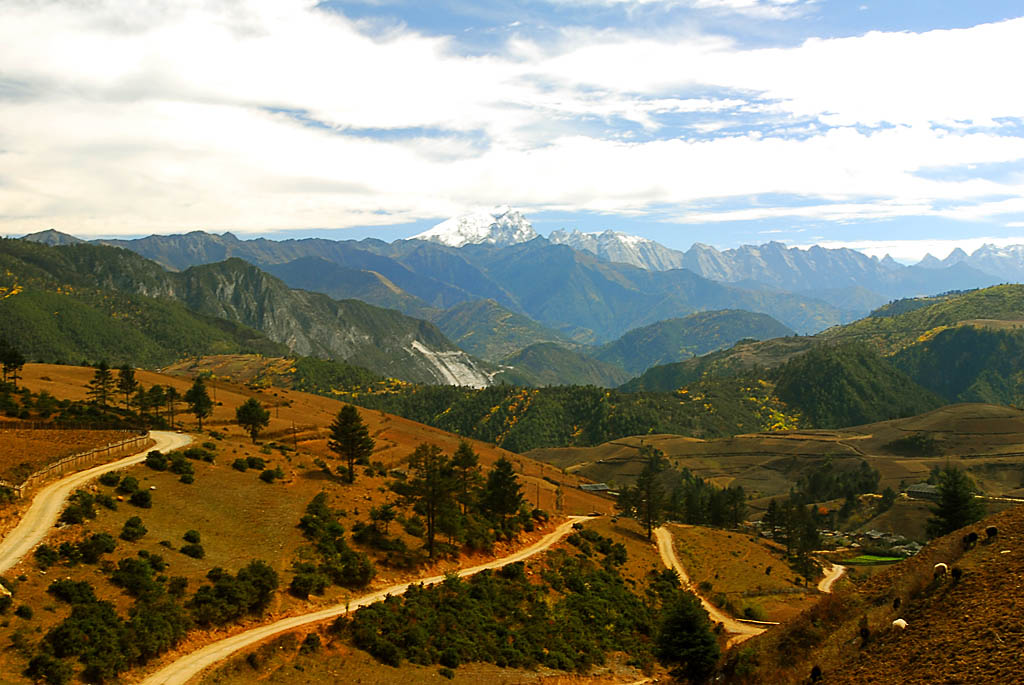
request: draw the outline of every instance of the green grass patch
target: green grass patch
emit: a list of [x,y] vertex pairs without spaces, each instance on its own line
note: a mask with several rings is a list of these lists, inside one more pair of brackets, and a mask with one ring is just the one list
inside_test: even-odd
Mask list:
[[866,565],[875,564],[887,564],[896,563],[903,560],[903,557],[880,556],[876,555],[864,554],[841,562],[844,564],[862,564]]

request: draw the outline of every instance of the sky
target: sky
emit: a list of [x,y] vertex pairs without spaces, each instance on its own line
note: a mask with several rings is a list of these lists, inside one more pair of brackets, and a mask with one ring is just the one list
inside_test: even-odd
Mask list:
[[4,0],[0,5],[0,235],[18,235],[53,228],[82,237],[134,236],[202,230],[268,237],[404,238],[452,216],[501,204],[521,209],[543,235],[555,229],[616,230],[648,237],[680,250],[700,241],[722,248],[777,240],[793,246],[847,246],[912,262],[929,252],[943,258],[951,249],[1024,243],[1024,93],[1017,73],[1024,60],[1024,7],[1017,1],[823,0],[329,0],[319,3],[300,0]]

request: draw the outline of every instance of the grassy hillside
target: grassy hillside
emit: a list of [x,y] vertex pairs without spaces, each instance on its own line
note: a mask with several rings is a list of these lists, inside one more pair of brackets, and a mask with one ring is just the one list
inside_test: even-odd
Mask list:
[[1024,406],[1024,332],[1017,330],[995,330],[978,326],[962,326],[940,331],[932,337],[900,350],[891,359],[893,366],[915,379],[922,385],[950,402],[986,402]]
[[935,298],[925,298],[926,306],[918,306],[922,300],[901,304],[895,302],[891,308],[901,312],[893,315],[887,309],[855,322],[824,331],[816,336],[824,340],[855,339],[868,343],[884,354],[891,354],[935,333],[939,328],[953,326],[961,322],[977,319],[1018,320],[1024,318],[1024,285],[1009,284]]
[[278,356],[286,351],[285,346],[274,342],[258,331],[243,325],[192,312],[180,303],[103,288],[93,279],[83,276],[73,264],[48,263],[43,269],[33,254],[26,255],[15,249],[21,241],[2,240],[0,244],[0,290],[6,294],[0,298],[0,329],[7,341],[30,359],[52,361],[108,360],[146,366],[159,366],[183,357],[205,354],[253,352]]
[[[139,297],[161,299],[162,311],[137,314],[128,320],[146,333],[146,327],[154,328],[154,335],[171,340],[184,333],[187,354],[242,352],[241,345],[197,348],[190,341],[203,337],[181,321],[185,307],[209,323],[222,318],[221,328],[230,332],[255,328],[280,345],[268,345],[256,350],[281,354],[282,347],[301,355],[336,359],[371,368],[382,374],[423,382],[486,383],[485,372],[469,357],[449,342],[433,324],[355,300],[333,300],[325,295],[288,288],[284,283],[238,258],[191,268],[181,273],[170,272],[128,250],[89,243],[54,247],[18,240],[4,240],[0,247],[6,279],[26,287],[34,282],[48,284],[46,290],[80,297],[82,292],[93,293],[92,307],[99,305],[111,316],[124,318]],[[95,316],[75,312],[87,327],[96,328]],[[139,361],[167,360],[158,350]],[[111,340],[96,343],[95,347],[104,349]],[[126,336],[137,343],[138,336]]]
[[[921,553],[869,578],[855,579],[855,586],[825,598],[792,621],[752,639],[730,653],[723,674],[730,683],[806,683],[813,667],[818,666],[826,683],[861,683],[873,681],[1003,683],[1019,680],[1019,637],[1024,631],[1021,603],[1024,592],[1020,580],[1024,571],[1020,555],[1012,552],[1023,544],[1024,508],[1019,507],[990,517],[968,528],[984,535],[986,525],[997,526],[998,540],[965,550],[960,542],[967,528],[930,543]],[[932,566],[939,561],[963,572],[959,580],[947,576],[933,580]],[[893,627],[891,621],[902,617],[908,624],[904,631]],[[892,607],[898,597],[900,608]]]
[[447,337],[469,353],[492,362],[497,362],[535,343],[552,342],[568,344],[569,340],[559,333],[544,326],[521,314],[516,313],[502,306],[493,300],[477,300],[456,305],[431,319]]
[[745,339],[761,340],[792,335],[793,331],[768,315],[738,310],[722,310],[695,313],[682,318],[670,319],[630,331],[617,340],[600,348],[594,356],[602,361],[620,366],[632,374],[638,374],[653,366],[666,364],[705,354]]
[[[885,357],[897,371],[904,373],[915,383],[949,401],[1020,402],[1023,375],[1018,363],[1022,347],[1020,327],[1024,321],[1024,285],[1004,285],[967,292],[895,301],[874,311],[870,316],[848,325],[834,327],[810,337],[780,338],[758,342],[739,342],[731,348],[679,363],[654,367],[621,388],[628,391],[671,391],[706,375],[721,377],[754,375],[775,376],[780,368],[824,342],[829,344],[858,343]],[[863,392],[874,386],[879,392],[898,378],[887,365],[873,362],[857,374],[864,380],[871,369],[881,374],[869,384],[860,383]],[[880,406],[893,405],[892,393],[862,398]],[[908,410],[920,409],[921,404],[908,406]],[[898,387],[892,387],[896,397],[901,394]],[[868,359],[861,353],[860,364]]]
[[595,359],[552,342],[544,342],[533,344],[502,360],[499,365],[513,368],[497,375],[494,381],[536,387],[562,385],[592,385],[602,387],[614,387],[619,385],[629,377],[621,367]]
[[863,344],[820,345],[789,361],[778,370],[775,392],[783,402],[801,412],[811,426],[822,428],[835,428],[915,415],[941,406],[942,400],[916,383]]
[[[459,542],[466,534],[453,531],[455,547],[445,546],[444,568],[426,562],[415,524],[401,525],[415,514],[395,500],[386,471],[405,465],[416,444],[431,442],[450,455],[458,448],[461,438],[398,417],[365,411],[360,413],[376,443],[369,468],[360,467],[355,483],[345,483],[336,475],[340,459],[327,448],[327,428],[341,406],[338,401],[284,389],[254,390],[215,376],[207,382],[215,402],[213,416],[203,423],[207,433],[196,436],[195,451],[172,468],[141,464],[117,471],[117,480],[90,483],[91,513],[83,521],[52,529],[44,541],[45,551],[27,556],[2,579],[15,595],[11,606],[0,603],[0,640],[11,647],[0,662],[0,682],[32,683],[22,672],[44,643],[55,645],[55,659],[73,671],[82,671],[78,658],[81,643],[63,640],[73,625],[85,632],[99,651],[83,647],[93,678],[114,682],[139,680],[137,666],[184,639],[183,648],[194,649],[240,624],[308,612],[416,574],[430,575],[467,562]],[[336,530],[345,546],[367,556],[377,569],[372,588],[328,586],[306,597],[288,588],[303,571],[302,563],[325,563],[299,525],[311,501],[322,492],[331,515],[345,528]],[[527,506],[572,514],[611,510],[611,501],[578,490],[578,478],[482,443],[470,443],[479,456],[483,477],[499,458],[512,459]],[[62,401],[82,400],[92,368],[28,364],[21,383],[37,396],[44,391]],[[237,572],[259,559],[278,577],[263,603],[237,605],[253,588],[232,584]],[[270,424],[255,445],[234,420],[234,409],[251,396],[271,409]],[[356,539],[355,531],[373,526],[370,511],[390,502],[401,516],[390,524],[385,544],[370,534]],[[482,538],[493,546],[477,545],[471,562],[508,553],[540,535],[536,532],[506,539]],[[186,377],[139,371],[136,378],[145,385],[171,385],[183,394],[192,381]],[[134,500],[120,485],[132,478],[151,501]],[[83,544],[95,539],[104,543],[96,557],[85,556]],[[141,519],[142,534],[122,535],[128,524],[134,517]],[[179,411],[178,426],[194,428],[194,418]],[[75,582],[62,590],[50,587],[54,580]],[[20,503],[0,503],[0,516]],[[88,584],[99,603],[92,602],[81,584]],[[268,481],[262,474],[278,469],[281,475]],[[565,496],[555,496],[560,483]],[[133,612],[146,618],[132,621]]]

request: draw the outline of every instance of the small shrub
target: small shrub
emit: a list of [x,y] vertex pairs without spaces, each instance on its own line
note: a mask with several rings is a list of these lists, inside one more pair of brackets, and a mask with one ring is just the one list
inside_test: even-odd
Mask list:
[[130,495],[129,502],[133,505],[142,508],[151,508],[152,504],[152,498],[151,493],[147,490],[138,490]]
[[266,466],[266,461],[260,457],[250,456],[245,459],[248,468],[257,469],[264,469]]
[[211,451],[216,451],[217,445],[213,442],[208,441],[201,444],[202,448]]
[[243,472],[248,469],[248,461],[244,458],[237,458],[232,463],[232,468]]
[[128,541],[135,541],[141,538],[148,532],[143,523],[140,517],[135,516],[128,519],[125,523],[119,536],[122,539]]
[[205,551],[201,544],[186,544],[180,548],[179,552],[196,559],[202,559],[205,555]]
[[190,484],[194,483],[194,476],[190,474],[185,474],[180,477],[179,481],[185,484]]
[[127,476],[122,479],[116,489],[119,492],[123,494],[130,495],[139,490],[139,484],[137,479],[132,476]]
[[122,477],[117,472],[111,471],[101,475],[98,480],[102,485],[110,487],[116,487],[119,483]]
[[187,578],[179,576],[176,576],[169,579],[167,587],[167,592],[172,596],[178,598],[184,597],[186,593],[188,582]]
[[45,570],[54,564],[59,560],[59,556],[58,552],[47,544],[40,544],[34,552],[34,557],[39,568]]
[[190,529],[183,535],[183,539],[187,542],[196,544],[200,543],[200,533],[194,529]]
[[146,455],[145,465],[150,468],[157,471],[163,471],[167,469],[168,465],[168,458],[164,454],[157,450],[153,450]]
[[451,668],[445,667],[439,668],[439,675],[450,680],[455,678],[455,672]]
[[23,604],[23,605],[18,606],[14,613],[16,616],[25,620],[29,620],[33,617],[34,613],[31,607],[27,605]]
[[284,478],[284,474],[280,467],[277,467],[273,469],[267,469],[262,472],[259,477],[263,482],[271,483],[278,479]]
[[110,510],[115,511],[117,510],[117,502],[109,494],[102,493],[95,495],[95,502],[99,505]]
[[321,642],[319,635],[316,633],[308,633],[305,637],[299,649],[299,654],[307,654],[320,652]]

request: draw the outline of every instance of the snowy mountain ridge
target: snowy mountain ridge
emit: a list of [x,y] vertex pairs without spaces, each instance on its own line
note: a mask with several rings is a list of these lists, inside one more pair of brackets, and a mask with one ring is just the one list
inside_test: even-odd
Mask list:
[[428,230],[413,236],[409,239],[425,240],[454,247],[461,247],[471,244],[482,244],[498,246],[507,246],[530,241],[538,237],[531,224],[519,211],[506,206],[501,206],[488,211],[478,211],[451,218],[440,223]]
[[552,243],[565,244],[577,250],[588,252],[605,261],[624,263],[654,271],[663,271],[683,267],[683,253],[664,246],[650,239],[614,231],[609,229],[602,232],[583,233],[578,230],[567,232],[563,230],[555,230],[547,237]]

